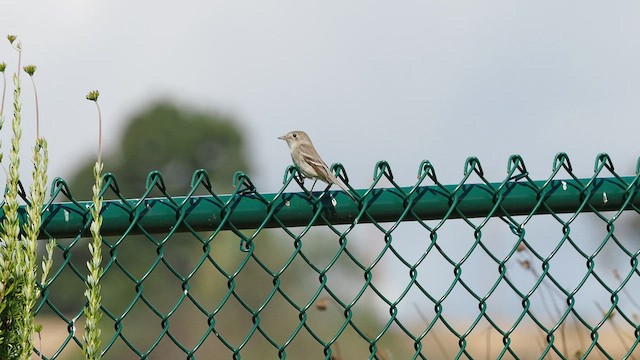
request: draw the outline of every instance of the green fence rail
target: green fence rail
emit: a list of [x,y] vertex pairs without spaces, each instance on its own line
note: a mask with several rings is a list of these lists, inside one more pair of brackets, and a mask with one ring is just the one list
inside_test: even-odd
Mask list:
[[[149,173],[146,192],[137,199],[123,198],[114,175],[105,175],[103,194],[112,200],[105,201],[103,215],[104,255],[102,340],[105,358],[176,359],[287,359],[596,358],[637,358],[640,334],[638,257],[640,253],[639,170],[635,176],[618,176],[607,154],[598,156],[592,178],[576,178],[567,155],[557,154],[550,177],[542,181],[532,181],[520,156],[510,157],[504,182],[488,182],[478,159],[468,158],[459,184],[441,185],[430,162],[420,164],[416,184],[403,188],[396,183],[388,163],[378,162],[370,188],[355,191],[357,203],[340,191],[302,192],[294,167],[287,169],[280,192],[261,195],[246,175],[238,173],[234,179],[235,191],[229,195],[216,195],[205,171],[194,172],[190,193],[176,197],[166,192],[161,173]],[[47,359],[81,359],[83,313],[90,203],[77,201],[61,178],[53,181],[51,200],[44,210],[43,237],[56,237],[59,242],[50,281],[43,285],[36,319],[44,326],[37,352]],[[331,169],[348,182],[343,168],[336,164]],[[390,188],[378,188],[380,182],[391,183]]]

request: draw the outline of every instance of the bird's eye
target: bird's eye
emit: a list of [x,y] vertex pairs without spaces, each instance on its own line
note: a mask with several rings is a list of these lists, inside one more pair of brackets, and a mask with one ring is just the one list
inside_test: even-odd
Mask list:
[[297,136],[297,134],[292,134],[292,135],[295,139]]

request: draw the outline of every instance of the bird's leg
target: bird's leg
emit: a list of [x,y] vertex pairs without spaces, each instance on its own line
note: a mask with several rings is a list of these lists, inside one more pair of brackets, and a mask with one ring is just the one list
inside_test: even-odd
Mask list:
[[313,189],[318,179],[315,179],[312,185],[310,192],[311,194],[313,191]]
[[[300,173],[298,173],[295,178],[298,183],[302,188],[304,191],[304,182],[306,177]],[[312,186],[311,191],[309,191],[309,197],[313,197],[312,190],[313,192],[313,187],[314,187],[317,180],[316,178]]]

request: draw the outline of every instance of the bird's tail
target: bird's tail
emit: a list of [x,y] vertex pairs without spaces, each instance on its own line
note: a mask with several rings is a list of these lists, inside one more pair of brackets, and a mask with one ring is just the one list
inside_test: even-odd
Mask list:
[[319,178],[329,184],[335,184],[339,186],[350,198],[357,202],[358,200],[350,193],[348,188],[340,182],[335,175],[333,175],[326,165],[323,169],[325,171],[320,171],[320,176]]
[[334,183],[340,187],[349,197],[355,201],[357,201],[357,199],[350,193],[348,188],[339,181],[338,182],[336,178],[336,180]]

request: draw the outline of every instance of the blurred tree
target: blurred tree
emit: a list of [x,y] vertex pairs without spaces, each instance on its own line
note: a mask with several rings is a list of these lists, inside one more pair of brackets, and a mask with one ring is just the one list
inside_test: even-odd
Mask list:
[[[190,183],[193,172],[200,168],[207,170],[216,194],[228,193],[231,189],[234,171],[248,170],[249,166],[245,156],[242,135],[235,119],[215,112],[187,109],[170,103],[158,102],[133,116],[123,133],[119,148],[113,154],[104,156],[105,171],[115,174],[122,195],[128,198],[140,197],[145,191],[146,178],[151,171],[158,170],[162,175],[167,192],[173,196],[185,195],[191,188]],[[123,335],[144,352],[161,332],[161,319],[148,308],[138,296],[135,282],[128,277],[127,272],[143,285],[140,289],[142,296],[167,315],[183,292],[181,278],[186,278],[203,255],[203,243],[191,234],[174,234],[168,239],[165,234],[153,234],[153,236],[131,235],[124,237],[105,237],[104,263],[111,258],[117,260],[102,279],[103,305],[117,317],[125,314]],[[67,269],[53,286],[51,299],[63,312],[76,313],[84,304],[83,290],[76,275]],[[189,325],[197,320],[204,324],[202,313],[196,314],[191,306],[190,311],[173,316],[171,330],[189,345],[204,333],[203,329],[194,329]],[[74,198],[81,200],[91,198],[93,159],[89,159],[68,182]],[[236,237],[224,234],[211,243],[217,253],[224,253],[227,259],[215,256],[222,266],[244,255],[237,250],[239,242]],[[212,298],[214,293],[226,293],[226,282],[203,282],[206,278],[197,274],[188,284],[199,293]],[[71,262],[82,272],[89,257],[85,241],[74,243],[62,241],[61,245],[71,247]],[[184,353],[165,336],[153,354],[162,354],[162,358],[184,358]],[[110,358],[128,358],[131,354],[122,341],[118,341],[109,351]],[[113,335],[112,319],[103,316],[103,341]],[[105,198],[117,197],[112,191],[107,191]],[[205,241],[209,234],[197,234]],[[170,272],[169,267],[178,272],[179,277]],[[159,190],[154,190],[151,194],[159,196]],[[215,270],[207,266],[206,271]]]
[[[161,172],[169,193],[184,194],[190,187],[190,181],[193,171],[200,168],[207,169],[217,193],[226,193],[232,189],[231,180],[235,172],[250,169],[245,156],[242,134],[235,119],[219,113],[185,109],[169,103],[156,103],[133,117],[123,132],[123,137],[117,152],[104,158],[105,171],[114,173],[127,196],[137,196],[145,191],[145,180],[149,172],[156,170]],[[93,180],[91,171],[95,160],[90,158],[71,179],[70,186],[76,199],[90,199]]]

